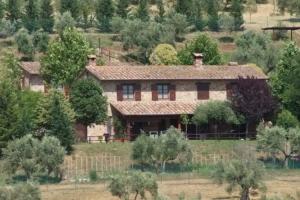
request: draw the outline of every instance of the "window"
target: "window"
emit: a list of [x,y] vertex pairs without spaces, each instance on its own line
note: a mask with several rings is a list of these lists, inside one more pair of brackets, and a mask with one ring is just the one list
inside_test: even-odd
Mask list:
[[157,84],[158,98],[159,99],[169,99],[169,85],[167,84],[159,84],[158,86]]
[[123,85],[122,87],[123,95],[123,99],[126,100],[133,100],[134,98],[134,86],[132,85]]
[[209,83],[199,83],[197,84],[198,100],[208,100],[210,97],[209,93],[210,85]]

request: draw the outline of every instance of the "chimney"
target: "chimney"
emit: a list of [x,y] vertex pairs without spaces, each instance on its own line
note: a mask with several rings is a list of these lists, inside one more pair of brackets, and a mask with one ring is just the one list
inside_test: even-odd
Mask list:
[[88,66],[96,66],[97,65],[96,60],[96,55],[88,55]]
[[194,56],[194,66],[197,68],[201,68],[202,70],[203,66],[203,54],[201,53],[195,53],[193,54]]

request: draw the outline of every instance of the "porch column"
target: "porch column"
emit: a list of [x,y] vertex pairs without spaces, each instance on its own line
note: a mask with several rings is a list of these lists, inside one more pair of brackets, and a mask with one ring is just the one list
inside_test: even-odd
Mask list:
[[179,116],[177,123],[177,126],[180,131],[182,130],[181,125],[181,121]]
[[131,131],[131,125],[129,120],[126,120],[126,134],[129,140],[131,141],[132,136]]

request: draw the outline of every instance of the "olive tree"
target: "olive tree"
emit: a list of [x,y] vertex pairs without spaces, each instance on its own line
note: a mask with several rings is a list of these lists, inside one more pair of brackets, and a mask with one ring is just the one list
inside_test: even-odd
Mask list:
[[167,162],[177,160],[182,163],[187,162],[189,162],[192,158],[192,153],[191,148],[188,143],[184,138],[184,134],[177,129],[173,127],[172,127],[167,130],[165,134],[161,136],[157,139],[156,140],[154,144],[154,149],[152,157],[157,173],[159,172],[159,169],[164,172],[165,171],[165,167]]
[[281,127],[276,126],[271,128],[267,127],[264,128],[260,125],[258,129],[257,141],[258,143],[258,149],[261,150],[268,152],[281,154],[284,158],[284,164],[287,169],[288,167],[288,160],[292,155],[296,153],[300,154],[300,129],[298,128],[291,128],[287,130]]
[[152,138],[148,137],[144,134],[138,137],[136,141],[133,146],[132,156],[133,160],[135,160],[144,167],[146,164],[151,165],[155,167],[157,173],[165,170],[165,166],[167,162],[173,161],[175,160],[181,163],[189,162],[192,158],[192,153],[191,148],[188,143],[185,139],[183,134],[177,129],[172,127],[167,130],[165,134],[162,135],[157,138]]
[[61,146],[60,142],[57,138],[53,137],[50,137],[46,136],[37,147],[35,150],[36,158],[37,162],[40,166],[41,168],[47,172],[48,176],[54,171],[57,176],[59,172],[59,166],[63,163],[64,159],[65,151],[63,147]]
[[130,195],[133,194],[135,200],[140,196],[141,199],[145,199],[146,192],[150,193],[150,194],[155,200],[158,194],[158,186],[156,182],[155,178],[152,174],[148,173],[134,172],[135,173],[122,174],[112,177],[112,180],[108,187],[113,196],[116,196],[120,198],[120,199],[129,200]]
[[42,139],[42,141],[32,137],[32,135],[27,135],[23,137],[15,140],[9,143],[6,149],[3,150],[4,160],[4,170],[12,174],[19,170],[23,170],[25,172],[27,179],[31,178],[34,173],[41,172],[46,172],[49,176],[53,171],[58,172],[59,166],[63,163],[64,159],[65,152],[58,139],[54,137],[49,137],[47,136]]
[[240,200],[249,200],[249,194],[251,189],[263,189],[264,187],[262,180],[264,172],[264,168],[263,164],[252,159],[244,159],[238,158],[240,159],[235,159],[228,162],[220,162],[217,166],[215,171],[213,175],[214,180],[219,184],[227,183],[228,185],[226,189],[230,194],[234,189],[239,189],[241,193]]
[[17,139],[9,143],[8,143],[7,147],[3,150],[4,160],[4,167],[6,171],[13,174],[18,170],[22,170],[26,173],[25,174],[28,179],[31,178],[32,174],[36,172],[38,169],[38,165],[36,161],[35,153],[35,149],[38,145],[38,140],[34,138],[30,135],[27,135],[22,138],[18,139]]
[[155,140],[153,138],[149,137],[145,134],[142,134],[142,135],[138,137],[134,143],[132,148],[132,152],[131,156],[133,160],[134,160],[139,164],[141,165],[142,169],[143,171],[145,166],[152,163],[152,156],[154,149],[154,144]]

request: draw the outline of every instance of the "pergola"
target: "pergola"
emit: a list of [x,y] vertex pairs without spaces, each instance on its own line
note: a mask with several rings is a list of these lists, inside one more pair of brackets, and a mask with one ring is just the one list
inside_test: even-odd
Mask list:
[[264,31],[272,30],[274,34],[275,29],[276,30],[281,30],[290,31],[290,35],[292,41],[293,39],[293,31],[300,30],[300,27],[299,26],[297,27],[292,26],[294,27],[279,27],[273,26],[275,27],[270,27],[262,28],[263,32]]

